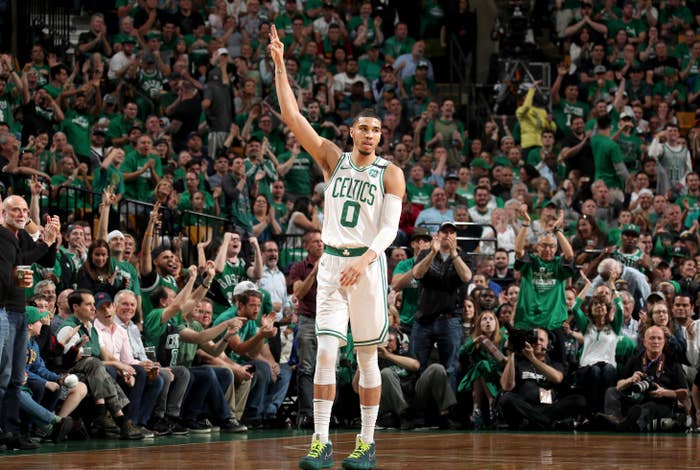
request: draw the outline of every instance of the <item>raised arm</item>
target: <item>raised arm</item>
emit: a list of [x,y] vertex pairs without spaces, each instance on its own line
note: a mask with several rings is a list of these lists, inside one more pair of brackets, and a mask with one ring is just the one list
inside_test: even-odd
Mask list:
[[275,84],[284,122],[291,130],[301,144],[322,169],[327,179],[330,175],[341,153],[340,149],[333,143],[319,136],[300,112],[295,94],[290,86],[284,63],[284,46],[278,36],[276,28],[272,24],[270,36],[270,51],[275,67]]

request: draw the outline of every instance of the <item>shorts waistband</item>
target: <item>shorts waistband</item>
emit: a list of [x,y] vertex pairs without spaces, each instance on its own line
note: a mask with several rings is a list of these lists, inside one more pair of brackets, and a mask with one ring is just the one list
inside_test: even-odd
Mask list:
[[326,245],[324,247],[324,252],[331,255],[335,256],[344,257],[355,257],[360,256],[365,253],[368,249],[368,247],[348,248],[338,248]]

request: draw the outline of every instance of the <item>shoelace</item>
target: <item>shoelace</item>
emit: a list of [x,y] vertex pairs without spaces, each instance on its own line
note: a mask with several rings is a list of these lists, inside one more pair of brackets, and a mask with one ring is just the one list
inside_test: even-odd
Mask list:
[[314,440],[312,443],[311,448],[308,454],[311,458],[316,458],[320,457],[325,447],[325,444],[318,440]]
[[359,458],[363,456],[364,454],[370,450],[371,446],[372,445],[368,444],[361,440],[358,440],[357,446],[354,451],[350,454],[349,458]]

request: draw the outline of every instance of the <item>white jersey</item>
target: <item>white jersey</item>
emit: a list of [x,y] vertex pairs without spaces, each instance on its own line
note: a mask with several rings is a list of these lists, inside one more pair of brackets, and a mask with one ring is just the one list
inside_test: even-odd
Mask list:
[[373,163],[362,168],[358,168],[352,160],[351,153],[342,153],[325,189],[324,216],[322,235],[322,239],[325,245],[344,248],[369,247],[379,232],[385,190],[384,185],[384,173],[390,162],[378,156]]

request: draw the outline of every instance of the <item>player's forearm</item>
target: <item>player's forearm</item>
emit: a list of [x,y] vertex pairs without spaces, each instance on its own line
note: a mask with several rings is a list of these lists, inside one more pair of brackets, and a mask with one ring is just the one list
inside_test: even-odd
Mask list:
[[275,69],[275,83],[283,119],[286,124],[290,125],[299,115],[299,111],[297,99],[289,83],[286,71],[284,65]]

